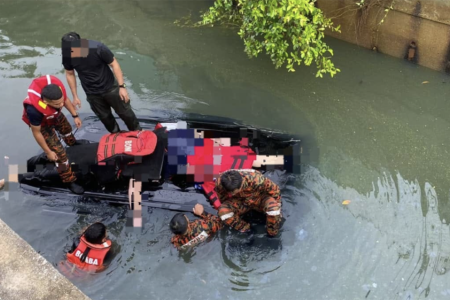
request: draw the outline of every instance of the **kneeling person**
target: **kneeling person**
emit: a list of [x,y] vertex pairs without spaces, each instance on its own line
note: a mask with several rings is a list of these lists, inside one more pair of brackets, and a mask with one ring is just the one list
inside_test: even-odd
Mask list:
[[215,190],[219,198],[222,203],[219,209],[218,215],[225,224],[241,232],[246,232],[250,231],[250,224],[241,219],[240,217],[251,210],[255,210],[266,214],[266,222],[267,232],[269,236],[274,236],[278,234],[282,217],[281,214],[281,195],[278,185],[258,171],[254,170],[230,170],[221,174],[216,183]]
[[199,244],[204,241],[210,236],[215,233],[223,227],[222,223],[218,217],[205,212],[203,206],[197,203],[193,209],[194,214],[202,218],[191,222],[185,214],[179,213],[174,216],[170,223],[171,232],[175,234],[172,238],[171,241],[178,250]]

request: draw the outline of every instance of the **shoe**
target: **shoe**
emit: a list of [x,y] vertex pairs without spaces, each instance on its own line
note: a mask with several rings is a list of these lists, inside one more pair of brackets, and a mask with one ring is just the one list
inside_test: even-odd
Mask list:
[[73,193],[78,194],[83,194],[84,192],[84,188],[80,185],[74,182],[70,182],[72,183],[68,183],[68,187]]

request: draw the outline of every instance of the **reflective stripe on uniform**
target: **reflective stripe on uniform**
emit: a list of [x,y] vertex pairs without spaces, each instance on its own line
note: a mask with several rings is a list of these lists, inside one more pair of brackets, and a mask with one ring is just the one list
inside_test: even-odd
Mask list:
[[223,215],[220,217],[222,221],[223,221],[234,216],[234,212],[233,212]]
[[41,98],[41,94],[40,94],[33,90],[32,89],[28,89],[28,92],[32,93],[39,97],[40,98]]
[[52,84],[51,83],[51,80],[50,75],[46,75],[48,85]]
[[185,247],[194,245],[205,240],[209,235],[204,231],[202,231],[199,235],[194,238],[187,243],[183,245],[182,244],[182,248],[186,248]]
[[[64,165],[65,163],[66,167],[69,163],[68,159],[67,161],[63,162]],[[59,163],[55,162],[56,167],[60,166],[59,165]]]
[[265,212],[268,214],[266,215],[275,216],[280,215],[281,211],[282,210],[277,210],[275,211],[271,211]]
[[245,172],[250,172],[252,173],[256,171],[253,169],[231,169],[224,171],[222,174],[232,171]]

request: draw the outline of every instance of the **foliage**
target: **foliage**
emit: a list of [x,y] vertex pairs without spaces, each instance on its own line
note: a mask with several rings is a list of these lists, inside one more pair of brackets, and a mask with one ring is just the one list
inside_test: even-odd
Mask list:
[[195,25],[200,26],[208,25],[213,26],[217,23],[224,24],[233,24],[239,26],[238,34],[244,42],[246,52],[250,58],[255,57],[264,50],[278,69],[285,64],[288,71],[293,72],[295,63],[299,66],[303,63],[308,66],[314,61],[318,70],[315,77],[323,77],[324,73],[329,73],[332,78],[340,70],[336,68],[330,59],[334,52],[323,40],[325,36],[324,31],[328,28],[334,31],[340,32],[339,27],[334,27],[332,21],[324,16],[322,11],[314,6],[315,0],[215,0],[214,5],[202,15],[202,20]]

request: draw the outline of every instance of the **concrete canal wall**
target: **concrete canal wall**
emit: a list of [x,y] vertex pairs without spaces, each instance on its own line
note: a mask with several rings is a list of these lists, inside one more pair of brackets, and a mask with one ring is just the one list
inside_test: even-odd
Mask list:
[[[335,25],[341,25],[341,33],[327,32],[328,35],[369,49],[375,49],[379,52],[400,58],[405,58],[409,45],[414,41],[416,46],[415,51],[410,52],[414,57],[415,62],[423,66],[436,70],[450,73],[450,0],[365,0],[366,6],[361,9],[355,4],[361,0],[317,0],[316,5],[324,12],[327,17],[332,18]],[[386,14],[385,9],[392,5],[392,9]]]
[[85,295],[67,279],[52,266],[47,260],[40,255],[26,242],[1,220],[0,221],[0,260],[0,300],[22,300],[26,299],[41,300],[48,300],[52,299],[65,300],[70,300],[74,299],[81,300],[91,300]]

